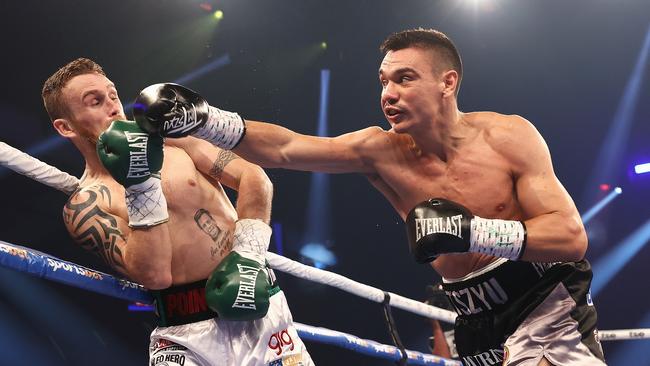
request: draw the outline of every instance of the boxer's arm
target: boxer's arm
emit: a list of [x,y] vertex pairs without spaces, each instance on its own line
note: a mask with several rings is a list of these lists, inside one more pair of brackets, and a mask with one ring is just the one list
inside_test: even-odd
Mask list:
[[[207,101],[196,92],[178,84],[164,83],[152,85],[142,90],[136,99],[134,106],[134,118],[139,127],[152,135],[175,138],[194,136],[227,150],[236,149],[237,154],[252,162],[263,166],[335,173],[374,173],[369,157],[381,158],[367,151],[373,145],[368,141],[377,141],[376,137],[384,131],[379,127],[369,128],[333,138],[323,138],[299,134],[282,127],[266,123],[251,121],[244,121],[237,113],[225,111],[209,105]],[[379,141],[387,141],[385,137],[380,137]],[[194,118],[186,118],[188,114]]]
[[435,319],[431,319],[430,322],[432,326],[432,342],[430,345],[431,349],[431,353],[437,356],[446,358],[451,360],[451,353],[448,345],[446,339],[445,334],[441,326],[439,321]]
[[186,137],[178,139],[167,139],[166,144],[184,149],[190,157],[199,171],[213,178],[238,192],[236,207],[238,218],[243,219],[248,218],[261,220],[268,224],[270,220],[273,187],[271,182],[262,168],[241,158],[231,151],[221,149],[203,140],[193,137]]
[[375,150],[384,131],[378,127],[372,127],[331,138],[303,135],[277,125],[246,120],[246,132],[243,138],[234,150],[240,156],[250,161],[269,168],[283,168],[308,171],[316,171],[330,173],[375,173],[370,156],[376,156]]
[[512,162],[517,198],[523,210],[527,232],[527,246],[520,260],[549,262],[554,261],[576,261],[583,258],[587,248],[587,237],[579,214],[572,199],[554,173],[550,153],[544,140],[532,124],[520,117],[507,117],[507,135],[501,143],[499,149]]
[[131,230],[127,224],[126,213],[121,218],[114,206],[114,199],[122,199],[123,194],[115,194],[103,185],[95,185],[77,191],[70,197],[63,210],[64,223],[73,240],[83,248],[95,254],[105,261],[111,268],[150,289],[156,289],[165,288],[171,285],[171,247],[167,224],[161,224],[145,229],[139,229]]

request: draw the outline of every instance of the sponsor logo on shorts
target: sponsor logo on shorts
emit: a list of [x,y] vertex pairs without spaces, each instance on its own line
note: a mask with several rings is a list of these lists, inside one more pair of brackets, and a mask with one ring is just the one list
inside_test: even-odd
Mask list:
[[489,351],[483,352],[475,355],[469,356],[464,356],[462,359],[464,365],[471,366],[491,366],[498,365],[502,364],[504,357],[504,350],[500,349],[490,349]]
[[169,340],[161,338],[158,338],[150,347],[150,366],[183,366],[185,363],[185,355],[183,354],[187,349],[186,347]]
[[288,349],[288,351],[293,351],[295,347],[292,338],[287,329],[272,334],[267,343],[269,348],[270,349],[275,352],[275,354],[279,356]]
[[591,289],[587,292],[586,297],[586,301],[588,306],[593,306],[593,302],[591,294]]
[[150,353],[154,354],[155,353],[162,350],[177,351],[183,351],[188,349],[186,347],[169,340],[160,338],[153,342],[150,346]]
[[492,310],[495,306],[506,303],[509,298],[507,294],[495,277],[488,280],[472,286],[458,290],[449,291],[445,291],[450,300],[456,309],[457,313],[465,315],[477,314],[486,310]]
[[186,316],[206,311],[208,309],[205,296],[205,288],[192,289],[175,293],[167,294],[164,297],[166,316],[172,318],[170,317]]
[[271,366],[304,366],[305,364],[302,360],[302,353],[297,353],[299,354],[294,354],[282,357],[281,359],[275,360],[269,363],[268,365]]
[[185,363],[185,355],[176,353],[174,354],[162,354],[151,358],[150,366],[183,366]]
[[507,365],[507,364],[509,357],[509,349],[504,344],[503,361],[503,366]]
[[457,215],[453,216],[447,217],[423,218],[415,218],[416,241],[427,235],[439,233],[444,233],[453,235],[462,238],[462,221],[463,215]]

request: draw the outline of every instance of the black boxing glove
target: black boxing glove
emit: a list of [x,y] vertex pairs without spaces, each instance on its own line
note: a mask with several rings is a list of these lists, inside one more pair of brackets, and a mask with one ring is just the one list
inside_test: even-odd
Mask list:
[[526,231],[524,223],[520,221],[495,219],[484,219],[474,215],[465,207],[452,201],[440,198],[432,198],[417,205],[410,211],[406,219],[407,235],[412,255],[419,264],[433,261],[441,254],[475,252],[515,260],[519,259],[523,253],[526,241]]
[[141,128],[151,134],[174,138],[193,136],[206,140],[219,147],[228,150],[234,148],[244,136],[245,130],[244,120],[236,113],[221,110],[209,105],[206,100],[197,93],[181,85],[170,83],[152,85],[142,90],[136,99],[133,108],[134,119]]

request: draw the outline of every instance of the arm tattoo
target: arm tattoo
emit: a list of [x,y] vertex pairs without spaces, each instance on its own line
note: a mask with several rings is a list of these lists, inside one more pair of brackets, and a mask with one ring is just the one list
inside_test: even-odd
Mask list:
[[209,251],[213,260],[218,255],[220,259],[227,254],[232,248],[232,242],[228,240],[229,236],[227,231],[220,228],[207,210],[203,209],[198,209],[194,216],[194,219],[199,228],[205,233],[210,236],[215,244]]
[[[122,243],[125,239],[117,225],[117,221],[113,216],[103,211],[96,203],[98,196],[97,192],[90,190],[78,191],[74,193],[64,207],[64,220],[69,229],[73,239],[85,249],[90,251],[99,256],[111,267],[124,272],[125,269],[122,252],[118,244],[119,239]],[[108,199],[109,205],[111,201],[110,191],[104,186],[100,186],[99,191],[103,198]],[[76,204],[71,202],[73,197],[77,197],[83,193],[88,194],[88,198],[84,201]],[[82,226],[88,223],[91,225],[86,225],[82,232]]]
[[214,178],[220,179],[225,168],[227,164],[228,164],[233,160],[239,158],[239,157],[231,151],[227,150],[221,150],[218,155],[217,159],[215,160],[211,169],[210,168],[209,175]]

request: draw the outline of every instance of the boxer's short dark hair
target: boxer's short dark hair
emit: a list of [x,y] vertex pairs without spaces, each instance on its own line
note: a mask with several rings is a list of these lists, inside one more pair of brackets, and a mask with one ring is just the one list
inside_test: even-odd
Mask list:
[[418,28],[401,31],[393,34],[384,40],[379,49],[384,55],[390,51],[395,51],[407,48],[414,47],[433,51],[435,55],[442,62],[434,72],[438,72],[451,69],[455,70],[458,74],[459,78],[456,93],[457,95],[459,88],[463,73],[462,63],[459,52],[454,44],[448,36],[438,30]]
[[68,114],[67,106],[62,99],[62,90],[70,80],[76,76],[81,75],[95,73],[106,76],[101,66],[92,60],[85,58],[79,58],[70,62],[58,70],[47,79],[44,84],[42,90],[42,97],[46,111],[52,121],[58,118],[62,118]]

